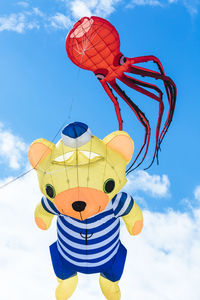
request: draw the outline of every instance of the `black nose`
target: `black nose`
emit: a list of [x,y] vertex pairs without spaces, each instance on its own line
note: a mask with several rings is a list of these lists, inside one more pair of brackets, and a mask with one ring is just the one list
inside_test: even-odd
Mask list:
[[86,203],[82,201],[74,201],[76,202],[72,203],[72,206],[74,210],[80,212],[84,210],[86,206]]

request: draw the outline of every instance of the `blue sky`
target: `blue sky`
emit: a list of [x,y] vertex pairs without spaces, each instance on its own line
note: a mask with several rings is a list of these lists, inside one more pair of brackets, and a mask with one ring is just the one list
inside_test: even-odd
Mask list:
[[[79,69],[68,59],[65,49],[65,37],[75,21],[85,15],[98,15],[106,18],[115,26],[119,33],[121,42],[121,51],[128,57],[140,56],[152,54],[158,57],[162,62],[167,75],[175,81],[178,91],[177,104],[173,121],[163,142],[159,165],[154,164],[148,172],[144,172],[143,168],[132,174],[127,187],[147,213],[147,222],[153,222],[159,213],[161,225],[180,217],[183,223],[188,221],[191,226],[191,233],[197,242],[197,214],[200,202],[200,177],[199,173],[200,165],[199,153],[200,143],[199,135],[200,131],[199,117],[200,105],[199,97],[200,67],[200,0],[109,0],[105,1],[63,0],[45,1],[38,0],[30,1],[13,1],[0,0],[0,101],[1,105],[0,114],[0,180],[3,184],[10,177],[16,176],[27,169],[27,153],[28,145],[34,140],[41,137],[51,140],[62,125],[72,121],[82,121],[88,124],[94,134],[101,138],[113,131],[119,129],[113,106],[97,80],[91,72]],[[137,150],[141,146],[144,131],[126,104],[120,101],[124,123],[124,129],[133,137]],[[155,129],[158,107],[154,101],[142,96],[122,85],[129,95],[145,112],[151,122],[153,133]],[[8,187],[3,191],[5,199],[9,198],[14,187],[18,188],[16,184]],[[143,167],[147,166],[153,150],[154,141],[152,136],[151,150]],[[28,190],[26,187],[23,194],[20,188],[20,199],[27,197]],[[155,290],[151,299],[159,299],[158,295]],[[30,190],[35,189],[29,179]],[[181,244],[183,249],[188,240]],[[194,294],[194,300],[200,299]],[[168,215],[171,210],[175,215]],[[35,193],[40,197],[38,189]],[[23,179],[26,186],[28,181]],[[39,199],[34,199],[36,204]],[[152,227],[156,230],[155,223]],[[139,293],[139,299],[143,299]]]
[[[122,52],[129,57],[153,54],[160,58],[168,75],[172,77],[176,84],[178,91],[177,104],[173,122],[163,143],[159,166],[155,165],[149,170],[150,174],[167,174],[171,182],[171,189],[176,201],[168,199],[160,205],[178,208],[178,199],[192,196],[192,190],[200,183],[199,172],[199,142],[198,138],[199,128],[198,115],[199,111],[198,90],[200,61],[199,56],[200,49],[199,34],[199,1],[87,1],[51,1],[48,6],[42,1],[13,1],[9,3],[1,0],[0,9],[0,59],[1,69],[0,73],[1,87],[0,95],[1,99],[0,119],[4,126],[23,139],[26,144],[30,144],[36,138],[43,137],[51,140],[57,131],[64,122],[79,120],[88,124],[94,133],[101,138],[110,132],[117,129],[117,122],[112,104],[91,72],[81,70],[71,63],[66,54],[64,44],[65,38],[74,21],[85,13],[98,14],[108,18],[116,27],[120,35]],[[143,136],[143,130],[127,106],[120,100],[124,122],[124,130],[128,131],[133,137],[136,147],[140,147]],[[154,130],[158,107],[154,101],[137,94],[126,88],[127,92],[144,111],[152,123],[152,130]],[[3,174],[8,175],[12,174],[12,170],[2,164]],[[153,199],[149,201],[150,208]],[[151,147],[153,151],[153,137]]]

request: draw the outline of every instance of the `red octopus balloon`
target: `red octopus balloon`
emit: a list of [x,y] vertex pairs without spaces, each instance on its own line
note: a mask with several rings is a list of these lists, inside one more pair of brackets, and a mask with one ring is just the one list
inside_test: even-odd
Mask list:
[[[118,33],[113,25],[106,20],[95,16],[90,17],[92,18],[84,17],[77,22],[69,33],[66,39],[66,49],[68,56],[78,67],[88,70],[93,71],[97,78],[98,78],[104,89],[114,104],[115,110],[117,115],[119,126],[119,130],[122,130],[122,123],[123,123],[117,98],[114,95],[112,89],[127,103],[134,112],[138,119],[144,127],[145,131],[145,135],[143,144],[133,163],[127,171],[132,171],[132,168],[146,145],[146,149],[142,159],[137,167],[143,162],[148,150],[151,131],[149,122],[145,115],[139,108],[125,93],[116,82],[116,78],[133,89],[155,100],[159,103],[159,114],[156,129],[156,144],[152,164],[158,153],[159,148],[172,120],[174,112],[176,100],[176,86],[172,80],[166,76],[162,65],[158,58],[154,56],[144,56],[132,58],[125,57],[120,51],[120,42]],[[159,87],[153,84],[136,79],[125,74],[124,72],[151,78],[163,80],[169,106],[168,114],[164,125],[161,131],[161,124],[164,110],[163,93]],[[135,64],[148,62],[151,61],[157,64],[159,72],[137,66]]]

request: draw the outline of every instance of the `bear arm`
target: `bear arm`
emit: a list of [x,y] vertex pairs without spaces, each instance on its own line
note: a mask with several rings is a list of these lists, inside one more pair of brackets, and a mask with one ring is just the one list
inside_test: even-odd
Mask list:
[[134,202],[134,204],[130,212],[126,215],[122,217],[126,225],[127,229],[131,236],[132,235],[136,235],[140,233],[143,227],[143,215],[141,210],[139,206]]
[[38,227],[43,230],[47,230],[50,226],[53,218],[55,216],[52,214],[47,212],[43,207],[41,203],[39,203],[36,208],[35,211],[34,215],[35,217],[35,221]]

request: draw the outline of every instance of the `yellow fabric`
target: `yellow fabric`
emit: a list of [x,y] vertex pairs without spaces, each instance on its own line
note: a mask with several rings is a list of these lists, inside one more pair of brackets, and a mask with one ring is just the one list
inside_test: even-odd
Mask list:
[[127,163],[129,163],[132,157],[134,150],[134,143],[133,141],[127,133],[123,131],[116,131],[107,136],[103,139],[104,143],[106,143],[111,149],[116,150],[124,157]]
[[102,276],[100,276],[99,281],[101,290],[103,294],[107,300],[120,300],[121,298],[121,294],[120,289],[118,285],[118,282],[120,281],[113,282],[107,279]]
[[[139,206],[134,202],[134,204],[131,210],[128,215],[123,216],[123,219],[126,225],[127,229],[131,235],[134,235],[140,233],[142,229],[143,223],[143,215],[141,210]],[[134,228],[135,225],[135,231],[133,230]]]
[[[120,191],[127,181],[125,174],[127,162],[126,156],[128,155],[128,151],[130,151],[129,155],[131,156],[133,151],[133,147],[123,147],[123,143],[120,143],[121,137],[125,137],[129,139],[132,146],[133,142],[127,133],[121,131],[117,131],[112,133],[103,140],[101,140],[94,136],[92,136],[89,142],[77,148],[74,148],[64,145],[62,139],[55,145],[43,139],[36,140],[30,147],[29,152],[29,158],[30,162],[35,161],[42,157],[37,167],[37,173],[41,191],[47,198],[55,204],[57,197],[65,191],[79,187],[98,190],[105,194],[104,206],[98,205],[98,201],[94,202],[93,208],[90,211],[90,216],[88,213],[89,206],[86,206],[85,213],[87,217],[89,217],[103,210],[110,200]],[[109,193],[104,193],[104,182],[109,179],[114,180],[115,184],[114,190]],[[53,186],[56,195],[54,199],[49,197],[46,192],[46,185],[49,184]],[[77,212],[73,212],[68,216],[77,218]],[[112,148],[112,140],[114,144],[114,148]],[[44,145],[43,149],[40,145]],[[45,219],[43,223],[47,223]]]
[[66,300],[70,298],[74,292],[77,286],[78,280],[78,275],[74,276],[65,280],[62,280],[58,278],[57,279],[59,283],[56,290],[56,299],[59,300]]
[[[134,144],[128,133],[121,131],[116,131],[101,140],[94,136],[92,136],[89,142],[77,148],[66,146],[61,139],[56,145],[44,139],[37,140],[30,146],[29,153],[29,159],[33,167],[38,162],[36,169],[41,192],[54,204],[60,212],[74,218],[81,219],[87,218],[104,210],[109,201],[120,191],[127,181],[125,174],[126,166],[131,158],[134,150]],[[59,283],[56,290],[56,300],[66,300],[70,298],[75,290],[79,278],[75,276],[65,280],[58,279]],[[135,202],[134,206],[127,216],[123,217],[130,234],[137,234],[142,227],[142,212]],[[102,292],[107,300],[121,300],[121,295],[118,282],[112,282],[100,275],[100,285]],[[36,208],[35,213],[35,220],[38,227],[44,230],[48,229],[52,221],[54,215],[46,212],[40,203]],[[80,213],[73,210],[73,201],[84,201],[86,204],[85,210]],[[105,183],[110,180],[114,181],[114,188],[111,192],[105,190]],[[47,184],[53,189],[53,193],[47,194],[46,189]]]
[[[63,160],[59,162],[58,159],[53,161],[52,162],[52,163],[61,165],[76,166],[78,162],[79,167],[81,165],[87,165],[96,162],[98,160],[103,159],[103,157],[99,155],[93,158],[92,159],[92,155],[88,157],[85,154],[84,156],[84,151],[81,151],[75,150],[70,152],[70,157],[68,159],[64,159],[63,157]],[[63,154],[61,154],[61,159],[63,156]],[[90,153],[88,150],[87,153]]]
[[34,141],[30,147],[29,150],[28,154],[29,160],[33,168],[37,169],[40,164],[51,152],[54,147],[55,149],[55,145],[49,141],[48,141],[44,139],[39,139],[35,141]]
[[54,215],[47,212],[43,207],[41,203],[39,203],[36,207],[34,215],[35,216],[35,220],[37,225],[40,229],[45,230],[49,228],[51,224],[52,220],[54,216]]
[[[90,187],[102,190],[104,180],[108,178],[113,178],[115,181],[115,190],[108,195],[111,200],[119,190],[123,187],[126,182],[125,172],[126,166],[126,160],[116,151],[114,151],[105,145],[102,141],[95,137],[85,145],[79,147],[79,150],[90,151],[97,153],[104,158],[93,163],[89,162],[83,165],[79,164],[83,159],[79,156],[80,151],[77,150],[77,158],[74,162],[74,165],[70,166],[66,162],[64,165],[56,164],[55,159],[63,154],[70,152],[75,149],[65,146],[60,140],[60,142],[48,157],[45,158],[39,165],[37,172],[41,190],[43,194],[47,196],[45,189],[46,184],[52,184],[56,190],[56,194],[58,194],[64,190],[77,187],[77,186],[84,187]],[[89,182],[87,179],[89,174]]]
[[113,138],[117,136],[121,136],[123,135],[129,137],[130,137],[128,133],[124,131],[115,131],[111,133],[104,138],[103,141],[105,144],[109,143]]

